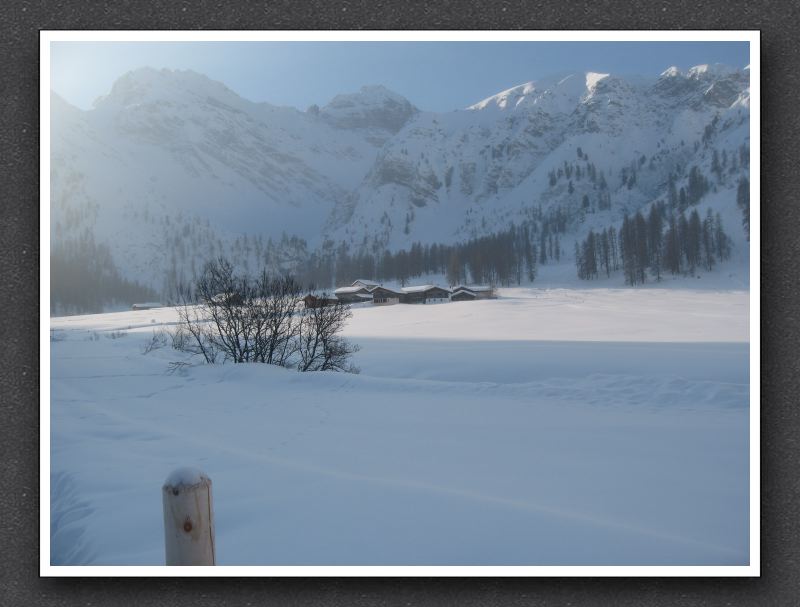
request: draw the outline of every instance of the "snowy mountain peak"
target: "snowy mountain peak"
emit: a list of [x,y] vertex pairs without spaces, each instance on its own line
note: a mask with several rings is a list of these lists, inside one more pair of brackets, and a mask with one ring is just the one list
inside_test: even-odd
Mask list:
[[468,107],[467,110],[483,110],[492,107],[503,109],[513,108],[517,105],[527,96],[537,91],[536,83],[532,82],[528,82],[500,92]]
[[364,86],[356,93],[338,95],[320,110],[320,115],[326,122],[338,128],[360,128],[385,130],[391,133],[397,133],[419,110],[404,97],[390,90],[382,85]]
[[609,77],[611,75],[607,73],[586,72],[586,86],[587,90],[592,91],[596,89],[598,83],[603,80]]
[[590,81],[594,85],[608,75],[590,73],[567,73],[536,81],[528,82],[511,88],[496,94],[468,107],[467,110],[493,110],[508,111],[526,108],[535,109],[548,113],[556,114],[573,111],[575,106],[586,93]]
[[662,72],[660,75],[661,78],[673,78],[684,75],[683,74],[680,69],[676,66],[671,66]]
[[718,64],[702,64],[694,66],[685,71],[685,72],[676,66],[672,66],[668,68],[660,74],[660,79],[679,78],[698,81],[710,81],[723,79],[748,71],[749,65],[741,70],[727,65],[716,63]]
[[[552,114],[572,113],[578,103],[592,97],[602,85],[607,85],[617,81],[610,74],[589,71],[581,73],[568,73],[533,82],[528,82],[505,90],[468,107],[467,110],[510,110],[526,108],[533,108]],[[614,87],[604,87],[608,93]]]
[[701,80],[722,78],[728,76],[737,72],[737,69],[726,65],[716,63],[718,64],[705,64],[694,66],[687,71],[686,76],[691,79]]
[[94,104],[94,108],[123,108],[143,104],[183,100],[190,101],[197,99],[212,98],[222,101],[237,103],[241,101],[240,97],[223,84],[191,70],[156,69],[149,67],[144,67],[126,73],[115,81],[109,94],[98,98]]

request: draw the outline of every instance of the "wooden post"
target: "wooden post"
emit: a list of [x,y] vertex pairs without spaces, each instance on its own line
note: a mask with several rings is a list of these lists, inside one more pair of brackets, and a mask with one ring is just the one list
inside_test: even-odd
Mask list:
[[162,490],[166,561],[166,565],[215,565],[215,543],[212,496],[212,484],[208,476],[199,470],[191,468],[183,468],[173,471],[166,480]]

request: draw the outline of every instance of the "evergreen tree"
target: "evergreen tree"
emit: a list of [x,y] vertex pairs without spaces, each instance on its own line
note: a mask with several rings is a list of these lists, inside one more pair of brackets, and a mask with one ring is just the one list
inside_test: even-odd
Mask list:
[[663,235],[663,219],[661,207],[657,204],[652,206],[648,218],[648,227],[647,225],[648,236],[649,258],[651,267],[656,276],[656,280],[661,281],[662,261]]
[[[677,228],[678,241],[680,249],[682,261],[686,261],[687,265],[689,263],[688,244],[689,224],[685,215],[681,214],[678,219]],[[695,268],[691,267],[688,269],[689,273],[693,273]],[[682,268],[686,268],[685,267],[682,263]]]
[[722,221],[720,213],[717,213],[715,219],[714,230],[715,236],[714,236],[716,251],[720,260],[727,260],[730,256],[730,239],[724,231],[722,225]]
[[701,258],[702,226],[698,211],[695,208],[690,215],[686,235],[685,250],[690,274],[694,274],[697,266],[701,263]]
[[547,233],[544,229],[541,234],[540,244],[539,251],[539,262],[543,265],[547,263]]
[[702,174],[697,166],[693,166],[690,170],[689,174],[687,196],[689,205],[697,204],[700,200],[707,192],[709,188],[707,180]]
[[686,191],[682,186],[679,191],[678,202],[678,210],[681,214],[685,211],[688,206],[688,201]]
[[635,265],[638,282],[643,284],[646,280],[646,268],[650,265],[648,252],[647,223],[640,211],[637,213],[634,219]]
[[677,207],[678,203],[678,194],[676,186],[674,174],[670,172],[668,183],[668,203],[671,210],[673,210]]
[[716,254],[714,220],[712,211],[708,208],[706,217],[703,221],[702,228],[703,261],[704,265],[707,270],[712,270],[716,260],[714,255]]
[[533,283],[537,275],[537,254],[536,247],[531,241],[529,251],[526,256],[526,260],[527,276],[529,282]]
[[712,168],[711,166],[712,173],[717,177],[717,182],[721,182],[722,170],[722,166],[720,162],[720,158],[718,152],[714,148],[712,158]]
[[668,227],[664,237],[664,251],[663,256],[665,267],[669,270],[671,274],[676,275],[681,272],[681,259],[682,251],[680,243],[678,224],[674,214],[670,214]]
[[619,239],[621,251],[623,273],[624,273],[626,284],[632,285],[636,285],[638,281],[639,275],[637,263],[636,222],[626,214],[620,229]]
[[584,271],[587,278],[597,278],[598,273],[597,269],[596,246],[596,239],[594,231],[591,229],[583,246],[584,262]]
[[618,241],[615,228],[608,228],[608,237],[610,252],[611,268],[614,272],[620,269],[620,257]]
[[600,242],[601,254],[599,260],[600,267],[605,269],[606,276],[610,278],[611,264],[611,249],[609,235],[609,229],[604,229],[600,236]]

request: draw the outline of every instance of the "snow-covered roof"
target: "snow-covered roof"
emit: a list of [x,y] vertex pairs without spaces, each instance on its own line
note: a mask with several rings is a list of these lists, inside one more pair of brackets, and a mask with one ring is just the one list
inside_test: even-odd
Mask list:
[[439,288],[444,290],[448,290],[443,288],[436,285],[423,285],[419,286],[414,286],[401,288],[404,293],[411,293],[424,292],[435,288]]
[[355,285],[360,284],[364,286],[371,287],[380,286],[380,283],[374,281],[363,279],[356,279],[352,284],[352,286],[357,286]]
[[356,293],[360,291],[365,290],[365,287],[361,286],[351,286],[349,287],[342,287],[338,288],[333,292],[336,294],[341,294]]
[[386,287],[382,286],[375,287],[371,289],[370,288],[370,292],[374,294],[374,292],[378,289],[388,292],[392,294],[401,295],[403,291],[398,291],[398,290]]
[[463,288],[458,288],[453,291],[452,291],[451,295],[454,296],[460,293],[464,293],[473,296],[475,296],[475,292],[469,289],[464,288],[462,287]]
[[460,289],[469,291],[474,292],[487,292],[492,290],[492,287],[487,285],[460,285],[456,287],[456,290]]

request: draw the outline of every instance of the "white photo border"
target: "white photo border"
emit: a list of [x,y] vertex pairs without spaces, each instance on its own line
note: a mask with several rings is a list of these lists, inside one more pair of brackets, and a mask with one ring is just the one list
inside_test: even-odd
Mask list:
[[[40,236],[40,309],[40,575],[47,577],[268,577],[633,577],[760,577],[760,369],[760,250],[760,30],[712,30],[676,31],[669,30],[543,31],[411,31],[365,31],[343,30],[319,31],[229,31],[107,30],[67,31],[41,30],[40,35]],[[739,566],[372,566],[222,566],[210,567],[124,566],[53,566],[50,562],[50,319],[44,312],[50,309],[50,78],[51,63],[50,45],[54,42],[267,42],[669,42],[748,42],[750,54],[750,315],[749,319],[750,363],[749,444],[750,448],[749,565]]]

